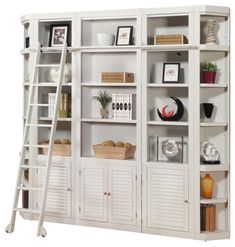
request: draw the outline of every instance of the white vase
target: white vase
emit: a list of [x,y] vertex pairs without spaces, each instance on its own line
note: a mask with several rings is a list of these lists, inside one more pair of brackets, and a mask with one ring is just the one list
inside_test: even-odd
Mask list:
[[98,33],[97,36],[97,41],[99,46],[112,46],[114,42],[114,37],[116,37],[112,34],[108,33]]
[[[71,82],[71,64],[65,64],[63,78],[63,83]],[[56,82],[58,81],[59,69],[60,68],[51,68],[49,72],[49,78],[52,82]]]

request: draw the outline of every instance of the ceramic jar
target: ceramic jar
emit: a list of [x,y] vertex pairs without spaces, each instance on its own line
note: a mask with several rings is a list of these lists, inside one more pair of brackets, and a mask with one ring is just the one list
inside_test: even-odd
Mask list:
[[205,176],[201,178],[201,193],[202,197],[207,199],[211,199],[213,195],[214,183],[214,179],[208,174],[205,175]]
[[112,46],[114,44],[114,40],[115,36],[113,34],[107,33],[98,33],[97,36],[97,42],[99,46]]
[[[71,64],[65,64],[63,78],[63,83],[71,82]],[[59,73],[59,68],[51,68],[49,72],[49,79],[53,82],[57,82]]]

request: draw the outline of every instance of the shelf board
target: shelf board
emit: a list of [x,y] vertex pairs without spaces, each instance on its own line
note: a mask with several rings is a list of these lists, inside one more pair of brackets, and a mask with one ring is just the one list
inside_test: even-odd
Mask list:
[[[39,85],[39,87],[57,87],[57,83],[53,82],[40,82]],[[72,83],[70,82],[66,83],[63,83],[62,86],[65,87],[65,86],[70,87],[72,86]],[[23,84],[25,87],[29,87],[30,85],[30,83],[29,82],[24,82]]]
[[228,239],[230,235],[229,231],[223,230],[218,229],[212,232],[205,231],[201,231],[200,234],[198,234],[199,239],[204,240],[209,240],[224,239]]
[[[63,122],[70,122],[73,120],[70,118],[58,118],[58,121]],[[52,118],[48,117],[39,117],[39,120],[42,121],[52,121]]]
[[161,125],[166,126],[188,126],[188,122],[184,122],[168,121],[147,121],[147,124],[150,125],[159,125],[163,126]]
[[187,88],[188,86],[188,84],[182,83],[149,83],[148,82],[147,87],[153,88],[157,87],[156,88],[162,87],[160,88],[164,87],[168,87],[166,88],[172,87]]
[[209,165],[201,164],[200,167],[200,171],[204,172],[211,171],[211,172],[216,171],[228,171],[229,169],[229,165],[227,164]]
[[81,86],[86,87],[135,87],[138,85],[135,83],[103,83],[99,82],[95,83],[91,83],[87,82],[88,83],[81,83]]
[[226,88],[229,86],[225,83],[220,83],[216,84],[216,83],[211,84],[207,83],[200,83],[200,88]]
[[110,159],[98,158],[94,156],[86,157],[84,156],[80,158],[82,162],[87,163],[85,162],[89,162],[93,161],[92,162],[105,164],[106,163],[110,165],[110,164],[115,165],[125,164],[132,165],[136,165],[136,158],[127,159],[123,160],[115,159]]
[[81,46],[73,49],[73,51],[90,52],[135,52],[142,47],[140,46],[131,45],[129,46],[118,46],[112,45],[114,46]]
[[226,122],[214,122],[210,123],[200,123],[200,126],[203,127],[227,127],[228,125],[228,123]]
[[229,46],[225,45],[218,45],[214,44],[216,45],[210,44],[212,45],[208,44],[202,44],[199,46],[200,50],[205,51],[221,51],[228,52],[229,50]]
[[119,120],[109,119],[93,118],[82,118],[81,121],[83,122],[98,123],[107,123],[122,124],[136,124],[137,122],[137,120]]
[[225,197],[220,197],[222,198],[217,198],[207,199],[201,198],[200,201],[201,204],[216,204],[223,203],[227,203],[228,199]]
[[152,45],[142,46],[141,48],[148,51],[183,51],[191,49],[197,49],[198,47],[198,46],[191,44],[176,44],[174,45]]

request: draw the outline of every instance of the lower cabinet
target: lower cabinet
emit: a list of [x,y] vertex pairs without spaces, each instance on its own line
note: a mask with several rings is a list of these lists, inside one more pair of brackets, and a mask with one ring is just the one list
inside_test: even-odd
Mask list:
[[[69,218],[71,217],[71,163],[71,159],[68,157],[53,156],[48,191],[46,204],[45,213],[46,216]],[[39,169],[38,172],[39,184],[44,184],[45,174],[45,169]],[[45,165],[46,157],[41,157],[40,155],[39,160],[39,165]],[[42,202],[41,201],[41,193],[39,193],[38,198],[38,203]]]
[[172,230],[184,231],[188,231],[189,210],[188,207],[188,172],[183,170],[170,170],[154,168],[147,168],[146,195],[146,205],[147,227],[154,228]]
[[81,195],[80,218],[84,220],[88,220],[121,224],[136,225],[136,207],[137,203],[136,194],[136,167],[128,166],[91,164],[83,164],[81,171]]

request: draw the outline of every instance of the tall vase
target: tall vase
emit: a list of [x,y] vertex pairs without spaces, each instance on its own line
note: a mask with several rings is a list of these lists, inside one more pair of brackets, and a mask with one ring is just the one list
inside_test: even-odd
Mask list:
[[215,44],[216,42],[215,31],[216,33],[216,21],[213,19],[208,19],[206,25],[207,30],[206,39],[206,44]]
[[202,178],[201,179],[201,194],[203,198],[211,199],[213,194],[214,184],[214,179],[208,174],[207,174]]

